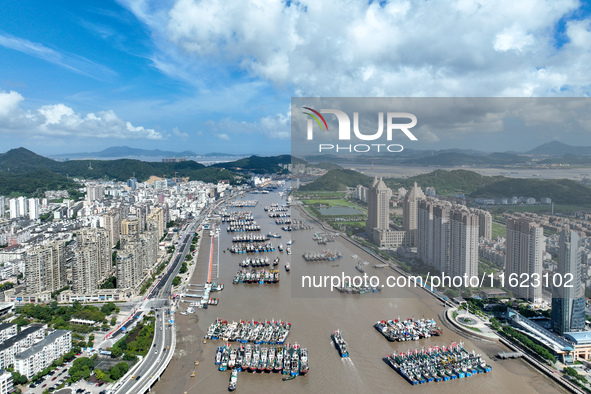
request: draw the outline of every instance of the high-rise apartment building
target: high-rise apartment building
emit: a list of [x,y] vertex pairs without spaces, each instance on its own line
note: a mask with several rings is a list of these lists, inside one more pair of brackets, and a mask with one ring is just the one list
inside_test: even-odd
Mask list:
[[454,205],[449,202],[435,199],[425,199],[418,202],[417,257],[426,264],[435,268],[441,272],[454,276],[474,275],[478,274],[479,217],[479,213],[460,205]]
[[366,233],[370,234],[373,229],[379,229],[383,230],[389,228],[389,202],[392,195],[392,191],[385,184],[382,179],[376,177],[367,192],[368,212],[368,218],[366,224]]
[[66,285],[65,250],[65,242],[61,241],[52,241],[46,244],[34,247],[27,251],[25,255],[25,280],[27,293],[34,294],[45,292],[53,292],[60,289]]
[[418,213],[418,202],[425,199],[425,195],[420,187],[419,188],[416,182],[406,194],[403,200],[403,230],[407,232],[410,239],[411,246],[417,246]]
[[[536,276],[541,279],[543,254],[545,247],[543,228],[538,224],[524,217],[514,217],[507,219],[506,225],[506,243],[505,266],[505,283],[512,291],[514,296],[518,298],[522,298],[532,302],[538,303],[542,301],[542,293],[541,280],[538,282],[535,281]],[[513,277],[517,278],[519,282],[517,286],[510,286],[509,278]],[[522,283],[520,274],[526,274],[529,279],[529,283]]]
[[[583,268],[582,263],[582,251],[580,248],[580,236],[577,232],[572,230],[568,226],[561,231],[559,239],[559,245],[558,264],[556,274],[562,278],[561,283],[553,280],[553,284],[558,285],[553,287],[552,294],[552,307],[551,316],[552,330],[560,334],[568,332],[585,330],[585,292],[584,283],[582,277]],[[564,285],[568,282],[568,286]]]
[[40,215],[39,208],[40,210],[39,201],[37,198],[30,198],[28,201],[28,209],[29,219],[31,220],[35,220],[39,218]]
[[75,262],[72,266],[72,289],[75,294],[88,294],[98,290],[100,286],[110,275],[112,271],[111,254],[111,250],[108,231],[101,228],[86,228],[77,232],[76,239],[76,248],[74,252]]
[[86,187],[86,199],[91,202],[93,201],[102,200],[104,196],[104,190],[102,185],[89,185],[87,186]]
[[114,209],[107,213],[102,216],[102,225],[109,233],[109,240],[111,247],[115,247],[118,242],[119,242],[120,238],[120,233],[121,229],[120,222],[120,218],[118,210]]
[[117,287],[121,289],[132,289],[138,286],[143,276],[143,269],[141,261],[139,248],[135,245],[128,245],[125,250],[117,253]]
[[18,216],[21,217],[26,217],[28,213],[28,202],[26,197],[22,196],[17,198],[18,202]]

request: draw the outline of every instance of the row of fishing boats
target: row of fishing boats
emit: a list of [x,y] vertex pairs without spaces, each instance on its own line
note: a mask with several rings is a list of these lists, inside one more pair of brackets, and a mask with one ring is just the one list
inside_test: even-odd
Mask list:
[[221,222],[228,223],[239,222],[237,223],[250,222],[254,220],[254,214],[250,211],[235,211],[233,212],[223,212],[221,216]]
[[245,269],[237,271],[233,279],[233,284],[246,283],[251,284],[255,283],[260,284],[279,283],[280,277],[279,270],[262,270],[258,271],[254,269],[250,270],[251,271]]
[[486,373],[491,372],[492,367],[483,360],[480,354],[476,354],[473,350],[471,353],[464,349],[462,343],[458,344],[453,342],[449,347],[429,346],[428,349],[424,349],[398,353],[387,355],[387,361],[400,375],[413,385],[436,381],[436,382],[445,381],[468,377],[482,373]]
[[332,261],[337,260],[342,257],[342,253],[337,250],[334,251],[328,250],[324,251],[314,252],[307,252],[302,255],[303,259],[308,262],[313,261]]
[[305,224],[289,224],[285,225],[282,225],[281,228],[282,230],[287,231],[288,231],[309,230],[313,228],[311,225]]
[[268,214],[269,218],[288,218],[291,216],[289,212],[271,212]]
[[232,341],[239,342],[245,344],[249,342],[256,344],[280,345],[284,344],[291,329],[291,323],[273,320],[269,321],[243,321],[230,323],[225,320],[218,319],[209,326],[205,339]]
[[276,218],[275,220],[275,224],[280,225],[288,225],[292,223],[292,222],[291,218]]
[[245,268],[248,267],[267,267],[271,266],[271,262],[275,267],[279,264],[280,259],[277,255],[272,263],[268,256],[267,257],[247,258],[243,260],[240,264],[240,266]]
[[367,294],[381,292],[382,288],[378,286],[374,286],[362,284],[358,285],[351,284],[351,281],[347,281],[341,286],[335,287],[337,291],[341,293],[354,294]]
[[272,243],[268,242],[252,242],[254,243],[240,244],[233,244],[229,249],[230,252],[235,254],[250,253],[254,253],[271,252],[275,251],[275,247]]
[[260,234],[242,234],[235,236],[232,238],[232,242],[235,243],[245,243],[260,242],[264,242],[268,240],[269,238],[268,236]]
[[256,200],[235,200],[229,205],[232,207],[238,208],[251,207],[255,207],[258,203],[258,201]]
[[218,371],[224,371],[231,369],[238,371],[261,372],[282,372],[282,374],[294,376],[305,375],[309,370],[308,352],[307,348],[303,348],[296,342],[293,346],[289,344],[284,346],[272,347],[268,347],[248,344],[235,347],[227,343],[217,348],[215,359],[215,365],[218,365]]
[[289,206],[285,205],[282,205],[280,206],[276,203],[269,206],[264,207],[264,211],[267,212],[285,212],[289,210]]
[[254,222],[250,223],[246,223],[232,224],[228,225],[227,230],[227,232],[251,232],[260,231],[261,229],[260,225],[259,225]]
[[437,326],[436,322],[431,319],[424,319],[414,320],[410,318],[405,320],[398,319],[392,320],[382,320],[375,323],[374,328],[384,336],[388,341],[393,342],[397,341],[399,342],[404,341],[417,340],[434,336],[438,336],[443,333],[443,329]]

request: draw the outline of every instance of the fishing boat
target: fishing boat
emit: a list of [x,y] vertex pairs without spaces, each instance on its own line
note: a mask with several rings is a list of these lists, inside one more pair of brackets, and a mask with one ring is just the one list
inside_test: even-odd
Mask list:
[[234,369],[231,374],[228,389],[229,391],[233,391],[236,389],[238,372]]
[[300,375],[304,375],[309,371],[308,352],[307,348],[301,348],[300,353]]
[[340,330],[339,330],[332,332],[331,336],[339,353],[342,358],[348,357],[349,355],[347,344],[343,338],[342,337]]
[[222,354],[223,348],[222,346],[218,346],[216,353],[215,362],[216,365],[220,365],[221,363]]
[[285,264],[285,268],[286,272],[290,272],[291,269],[290,264],[289,262]]

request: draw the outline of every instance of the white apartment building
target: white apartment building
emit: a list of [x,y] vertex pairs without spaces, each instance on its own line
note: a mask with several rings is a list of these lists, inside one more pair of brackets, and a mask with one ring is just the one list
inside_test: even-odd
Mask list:
[[72,347],[72,339],[70,331],[62,330],[56,330],[48,335],[42,340],[16,356],[15,359],[15,370],[30,379],[37,373],[50,366],[52,362],[70,351]]

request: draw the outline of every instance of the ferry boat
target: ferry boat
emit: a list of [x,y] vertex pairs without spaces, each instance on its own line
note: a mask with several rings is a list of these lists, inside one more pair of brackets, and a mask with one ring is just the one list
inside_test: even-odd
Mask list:
[[331,336],[339,353],[342,358],[349,357],[349,353],[348,351],[347,344],[342,337],[340,330],[339,330],[332,332]]

